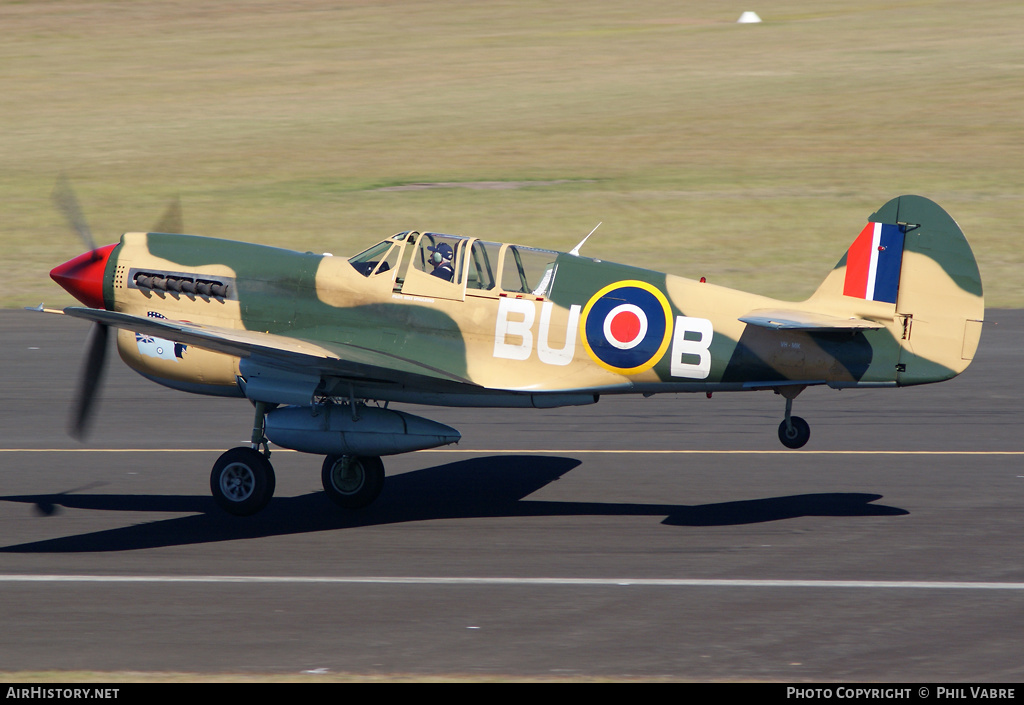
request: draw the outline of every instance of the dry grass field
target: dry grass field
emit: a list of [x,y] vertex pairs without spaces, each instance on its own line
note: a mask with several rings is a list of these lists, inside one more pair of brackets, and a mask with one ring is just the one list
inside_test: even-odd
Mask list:
[[[1024,306],[1024,253],[1018,232],[1024,211],[1024,7],[1018,0],[867,2],[800,0],[732,3],[708,0],[591,0],[587,2],[414,0],[246,0],[230,3],[56,0],[0,3],[0,306],[71,303],[47,277],[48,269],[83,249],[49,201],[58,173],[71,177],[98,242],[114,242],[122,231],[150,229],[173,197],[181,197],[187,232],[348,255],[400,229],[432,229],[567,250],[601,220],[584,253],[791,299],[807,296],[850,244],[869,214],[895,194],[916,193],[938,200],[961,224],[979,257],[989,306]],[[741,10],[758,10],[762,25],[737,25]]]

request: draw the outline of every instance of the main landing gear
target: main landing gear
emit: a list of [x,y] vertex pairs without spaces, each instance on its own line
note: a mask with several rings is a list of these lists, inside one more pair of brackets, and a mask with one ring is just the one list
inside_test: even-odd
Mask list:
[[[264,432],[266,405],[258,402],[251,447],[242,446],[228,450],[219,457],[212,470],[210,480],[211,491],[218,506],[235,516],[247,516],[255,514],[266,507],[273,495],[276,485],[276,476],[269,460],[270,452]],[[324,490],[328,497],[339,506],[350,509],[366,508],[376,500],[383,488],[385,476],[384,467],[379,456],[328,455],[324,461],[321,474]]]
[[793,399],[806,387],[800,386],[797,387],[782,387],[775,389],[776,393],[783,395],[786,399],[785,412],[785,417],[779,427],[778,436],[783,445],[791,449],[797,449],[802,447],[808,442],[810,435],[810,426],[803,418],[791,415]]
[[276,476],[268,457],[256,449],[242,446],[229,450],[221,455],[213,467],[210,480],[211,491],[216,502],[225,511],[238,516],[247,516],[257,513],[265,507],[272,497],[276,484]]
[[324,460],[321,476],[323,487],[328,497],[338,505],[345,508],[362,508],[371,504],[377,497],[383,488],[385,474],[383,463],[379,457],[368,457],[329,455]]

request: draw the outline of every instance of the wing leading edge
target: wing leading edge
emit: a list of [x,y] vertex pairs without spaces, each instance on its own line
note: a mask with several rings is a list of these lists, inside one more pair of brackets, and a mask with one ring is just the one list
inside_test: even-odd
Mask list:
[[379,382],[392,382],[423,389],[459,385],[478,386],[469,380],[408,358],[345,343],[330,342],[331,349],[321,344],[297,338],[269,333],[153,318],[84,307],[68,307],[63,310],[66,315],[138,333],[151,335],[242,358],[256,358],[262,363],[297,372]]

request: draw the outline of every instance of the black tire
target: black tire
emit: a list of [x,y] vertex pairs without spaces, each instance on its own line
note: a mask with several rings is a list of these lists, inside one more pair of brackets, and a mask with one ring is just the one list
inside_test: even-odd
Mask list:
[[248,447],[237,447],[222,454],[213,467],[210,480],[211,491],[217,504],[227,512],[237,516],[248,516],[257,513],[267,505],[272,497],[276,486],[276,477],[271,464],[263,454],[256,450]]
[[797,449],[802,447],[808,442],[810,435],[810,428],[808,423],[800,417],[795,416],[791,416],[791,428],[787,428],[785,420],[779,425],[779,438],[783,445],[791,449]]
[[383,464],[379,456],[348,456],[330,455],[325,458],[322,468],[322,483],[327,496],[339,506],[350,509],[366,508],[376,500],[383,488],[385,475]]

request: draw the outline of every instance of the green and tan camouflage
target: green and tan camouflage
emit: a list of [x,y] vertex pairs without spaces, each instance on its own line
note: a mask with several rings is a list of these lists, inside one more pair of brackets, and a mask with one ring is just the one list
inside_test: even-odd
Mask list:
[[[288,447],[327,454],[337,477],[357,455],[369,458],[428,446],[398,438],[415,417],[404,413],[398,428],[365,406],[368,400],[454,406],[551,407],[593,403],[606,394],[773,390],[787,399],[779,439],[792,449],[806,444],[810,426],[791,414],[792,399],[807,387],[895,387],[943,381],[967,368],[978,346],[984,312],[982,285],[975,258],[958,224],[934,202],[920,196],[900,196],[880,207],[815,293],[802,303],[782,301],[684,278],[567,253],[430,232],[403,231],[349,258],[178,234],[127,232],[118,244],[95,250],[56,268],[51,275],[87,306],[64,309],[66,314],[118,329],[117,348],[124,362],[151,380],[187,392],[245,397],[257,405],[257,423],[276,444],[289,427]],[[459,439],[454,429],[420,427],[426,443],[437,445]],[[324,433],[345,436],[349,445],[324,444]],[[324,408],[346,406],[326,427]],[[284,426],[278,404],[293,407]]]

